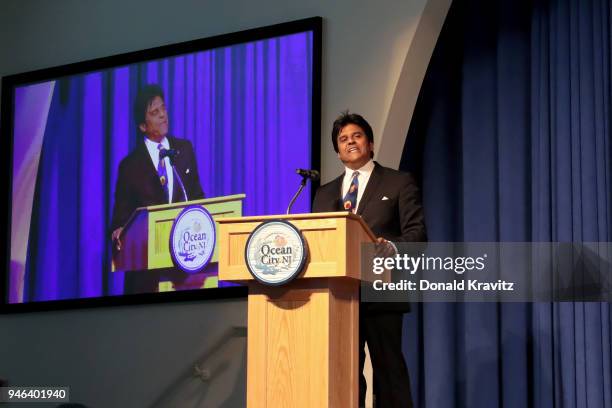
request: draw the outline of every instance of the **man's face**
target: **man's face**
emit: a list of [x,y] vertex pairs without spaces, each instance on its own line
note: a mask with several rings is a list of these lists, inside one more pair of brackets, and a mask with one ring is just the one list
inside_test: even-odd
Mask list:
[[341,129],[337,137],[338,151],[338,157],[346,166],[354,170],[361,168],[364,165],[370,160],[373,149],[373,143],[369,142],[365,133],[361,127],[354,124],[348,124]]
[[164,101],[161,97],[156,96],[148,107],[145,117],[145,122],[139,125],[140,130],[151,140],[155,142],[159,142],[168,134],[168,118],[166,108]]

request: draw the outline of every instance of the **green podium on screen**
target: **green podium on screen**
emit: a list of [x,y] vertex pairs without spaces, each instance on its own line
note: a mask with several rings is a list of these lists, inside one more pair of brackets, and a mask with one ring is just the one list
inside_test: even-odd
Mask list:
[[[112,270],[131,273],[158,273],[160,277],[160,291],[172,290],[172,284],[163,280],[172,280],[172,276],[177,274],[170,252],[169,239],[174,220],[185,207],[196,205],[201,205],[209,211],[215,221],[221,218],[242,216],[242,204],[245,194],[238,194],[176,203],[143,207],[136,209],[124,226],[121,235],[121,250],[114,252]],[[215,248],[210,264],[218,262],[218,233],[216,237]]]

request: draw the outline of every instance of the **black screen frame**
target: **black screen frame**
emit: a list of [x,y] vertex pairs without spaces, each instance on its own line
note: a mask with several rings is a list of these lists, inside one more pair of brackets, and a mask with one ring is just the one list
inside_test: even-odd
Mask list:
[[[4,269],[0,276],[0,314],[87,308],[163,303],[168,302],[244,298],[248,294],[247,286],[190,290],[186,291],[107,296],[64,300],[42,301],[22,303],[8,303],[8,292],[11,245],[13,152],[14,108],[15,89],[20,86],[33,84],[68,76],[81,74],[170,57],[309,31],[313,33],[312,75],[311,164],[313,169],[320,169],[321,129],[322,22],[322,17],[313,17],[304,19],[162,46],[43,69],[2,77],[2,85],[0,121],[0,136],[5,143],[0,152],[3,174],[10,174],[3,188],[7,206],[0,219],[6,227],[5,236],[5,245],[0,246],[0,257],[3,261]],[[318,185],[318,181],[313,183],[311,190],[311,203]]]

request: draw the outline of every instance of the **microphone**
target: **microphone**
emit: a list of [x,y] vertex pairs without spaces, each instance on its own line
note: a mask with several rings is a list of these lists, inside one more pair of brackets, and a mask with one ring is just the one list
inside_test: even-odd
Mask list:
[[305,178],[312,179],[310,180],[315,181],[319,180],[320,176],[319,172],[315,170],[301,169],[296,169],[296,173],[300,175]]
[[302,176],[302,180],[299,188],[291,200],[288,206],[286,213],[287,215],[290,214],[291,209],[294,203],[302,191],[305,187],[308,179],[315,181],[319,180],[320,176],[319,172],[315,170],[300,169],[296,169],[296,173]]
[[171,162],[172,163],[175,157],[180,153],[178,150],[174,149],[162,149],[164,148],[160,149],[159,156],[160,160],[164,159],[165,157],[169,157]]

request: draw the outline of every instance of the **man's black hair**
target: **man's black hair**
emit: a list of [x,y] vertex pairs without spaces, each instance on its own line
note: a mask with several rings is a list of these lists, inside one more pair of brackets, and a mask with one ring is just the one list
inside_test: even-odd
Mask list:
[[149,84],[140,89],[138,93],[134,102],[133,109],[133,115],[136,126],[140,132],[139,125],[145,123],[146,113],[151,104],[155,98],[155,97],[159,97],[163,100],[165,100],[163,90],[159,85],[155,84]]
[[331,133],[333,146],[336,153],[339,153],[338,143],[337,139],[341,129],[350,124],[356,125],[363,129],[367,138],[370,143],[374,142],[373,132],[371,127],[369,123],[360,115],[355,113],[350,113],[348,110],[341,113],[333,123],[332,134]]

